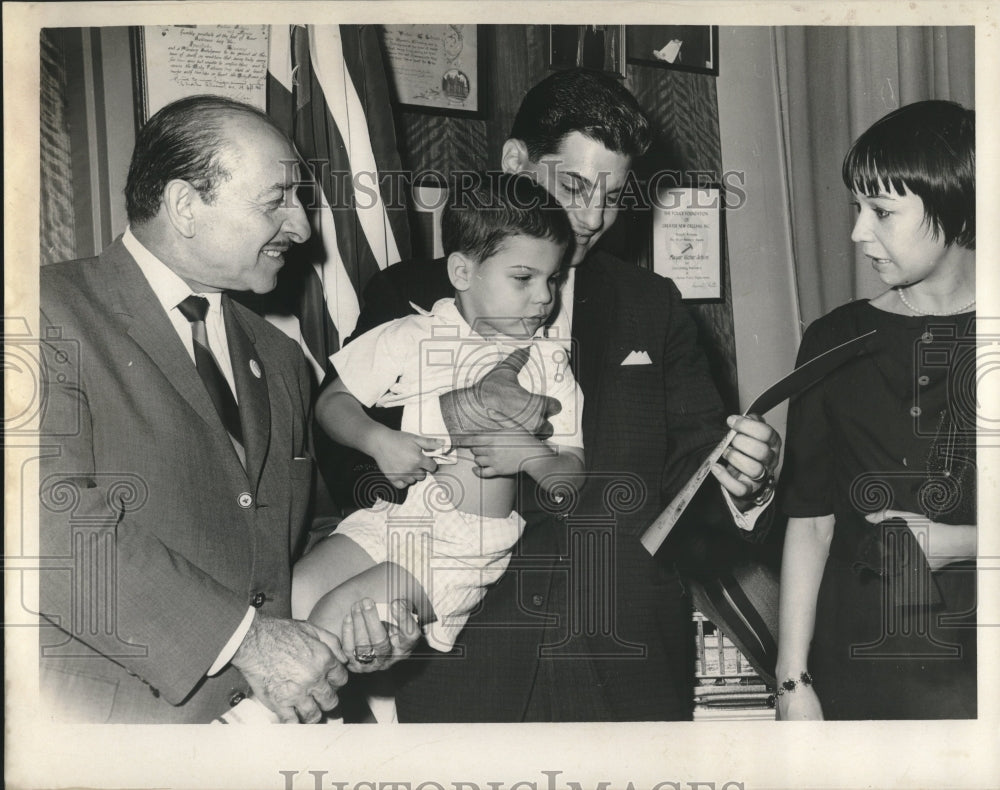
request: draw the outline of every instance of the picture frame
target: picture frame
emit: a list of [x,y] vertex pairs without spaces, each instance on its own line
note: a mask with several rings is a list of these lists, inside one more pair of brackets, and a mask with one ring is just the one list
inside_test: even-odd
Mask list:
[[485,76],[487,72],[486,45],[483,26],[471,24],[379,24],[378,28],[393,104],[405,110],[438,115],[485,119],[488,105]]
[[628,25],[625,32],[627,63],[635,65],[646,66],[718,76],[719,72],[719,26],[675,25]]
[[613,74],[619,77],[625,77],[625,25],[550,25],[548,31],[549,69],[565,69],[578,67]]
[[684,301],[705,303],[718,302],[723,298],[723,271],[722,262],[724,194],[720,184],[689,185],[664,187],[658,194],[652,209],[650,256],[651,268],[655,273],[674,280]]
[[152,114],[171,102],[189,95],[211,93],[242,101],[262,110],[266,110],[266,78],[268,58],[268,25],[148,25],[129,27],[136,129],[141,128]]

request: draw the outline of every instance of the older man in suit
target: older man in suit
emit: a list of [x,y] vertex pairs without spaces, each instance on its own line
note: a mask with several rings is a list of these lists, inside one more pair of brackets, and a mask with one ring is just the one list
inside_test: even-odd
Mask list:
[[[40,586],[41,611],[50,627],[42,628],[41,687],[57,718],[115,722],[208,722],[252,693],[286,721],[315,721],[337,704],[336,690],[348,680],[338,636],[290,618],[290,560],[305,526],[313,476],[308,423],[311,381],[297,345],[223,292],[230,290],[271,291],[288,249],[311,235],[304,210],[295,200],[296,157],[290,142],[263,112],[219,97],[197,96],[176,102],[157,113],[139,133],[126,184],[129,229],[97,258],[49,265],[41,273],[42,338],[49,378],[43,406],[40,538],[45,565]],[[375,613],[365,611],[376,642],[386,637]]]
[[[632,160],[649,146],[650,128],[634,97],[613,78],[577,69],[552,74],[526,94],[500,156],[504,171],[531,173],[568,212],[577,244],[553,329],[571,341],[571,363],[584,394],[583,429],[588,469],[581,490],[560,508],[540,507],[530,492],[516,506],[529,522],[506,575],[488,592],[481,611],[470,619],[452,655],[419,657],[400,666],[397,705],[401,721],[506,721],[667,720],[691,718],[694,651],[691,609],[678,572],[692,540],[714,535],[755,534],[754,521],[771,496],[781,439],[765,422],[739,417],[728,419],[738,435],[714,472],[719,484],[706,486],[655,560],[644,551],[638,538],[726,431],[724,413],[691,321],[672,282],[594,248],[614,220]],[[507,365],[471,390],[457,390],[441,398],[442,413],[455,442],[473,446],[503,440],[502,428],[532,418],[531,431],[540,428],[550,404],[521,390]],[[410,302],[426,308],[444,293],[441,261],[414,261],[391,266],[370,282],[358,331],[409,309]]]

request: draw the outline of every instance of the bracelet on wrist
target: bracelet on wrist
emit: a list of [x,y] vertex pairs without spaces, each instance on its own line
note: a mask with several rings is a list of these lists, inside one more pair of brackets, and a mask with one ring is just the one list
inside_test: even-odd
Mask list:
[[813,677],[806,671],[800,672],[799,679],[788,678],[780,682],[777,687],[775,694],[776,698],[784,694],[794,692],[800,683],[804,686],[811,686],[813,683]]

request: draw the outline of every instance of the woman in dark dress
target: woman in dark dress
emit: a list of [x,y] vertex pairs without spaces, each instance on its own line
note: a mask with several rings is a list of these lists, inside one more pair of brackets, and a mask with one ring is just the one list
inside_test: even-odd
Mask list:
[[854,143],[843,164],[843,177],[859,208],[852,236],[889,289],[875,299],[846,304],[810,325],[802,341],[799,363],[875,328],[864,352],[792,401],[781,495],[788,522],[781,578],[777,706],[780,719],[901,719],[974,718],[976,714],[975,567],[976,542],[975,389],[975,197],[974,113],[950,102],[930,101],[905,106],[878,121]]

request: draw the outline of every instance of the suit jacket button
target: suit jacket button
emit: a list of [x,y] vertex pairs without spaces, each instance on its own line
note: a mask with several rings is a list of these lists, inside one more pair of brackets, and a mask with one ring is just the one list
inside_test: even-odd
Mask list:
[[536,594],[532,596],[532,604],[537,607],[541,607],[544,603],[544,599],[542,595]]
[[253,498],[249,492],[243,492],[238,495],[237,500],[238,505],[243,509],[247,509],[251,507],[253,503]]
[[234,707],[244,700],[246,698],[246,694],[240,691],[235,691],[231,696],[229,700],[230,707]]
[[250,601],[251,606],[255,608],[259,608],[263,605],[266,600],[266,595],[262,592],[256,592],[252,597]]

